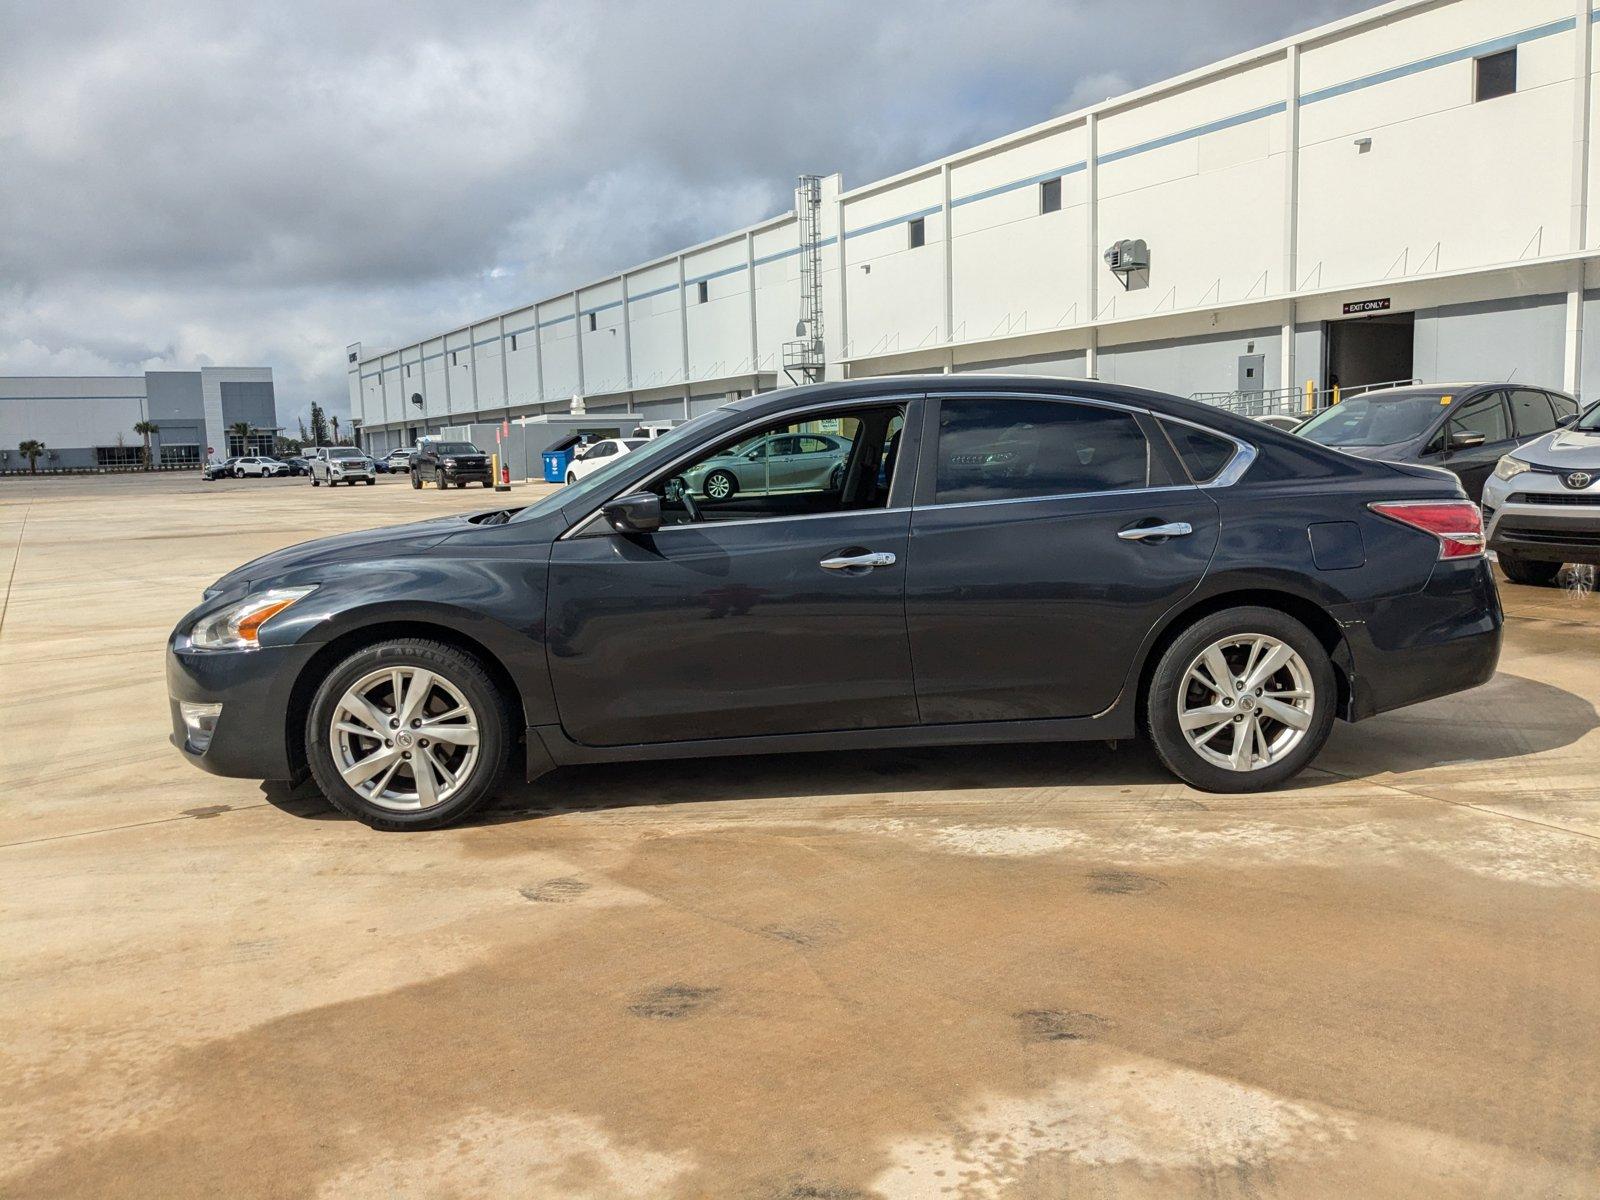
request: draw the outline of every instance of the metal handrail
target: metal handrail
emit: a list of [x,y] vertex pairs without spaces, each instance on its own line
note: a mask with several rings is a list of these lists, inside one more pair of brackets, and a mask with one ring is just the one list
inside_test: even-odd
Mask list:
[[1259,392],[1193,392],[1189,398],[1245,416],[1290,415],[1310,415],[1354,396],[1388,388],[1421,384],[1422,379],[1413,378],[1378,382],[1346,388],[1336,386],[1324,388],[1291,387]]

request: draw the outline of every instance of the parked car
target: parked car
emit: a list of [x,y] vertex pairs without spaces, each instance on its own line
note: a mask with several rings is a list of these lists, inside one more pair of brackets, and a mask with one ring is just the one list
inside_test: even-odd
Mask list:
[[1495,550],[1502,570],[1514,583],[1551,585],[1566,562],[1600,566],[1600,404],[1594,404],[1570,424],[1530,441],[1499,460],[1483,491],[1483,512],[1491,550]]
[[832,434],[796,431],[754,438],[695,465],[681,477],[685,487],[715,504],[728,501],[742,493],[770,494],[824,488],[837,491],[841,483],[845,461],[852,444],[847,440]]
[[353,447],[330,447],[318,449],[310,461],[310,478],[313,486],[319,486],[325,482],[331,486],[340,483],[352,485],[359,481],[371,486],[376,481],[372,461],[361,451]]
[[243,456],[233,460],[232,474],[235,478],[288,476],[289,472],[287,465],[270,456]]
[[[376,827],[426,829],[457,821],[490,799],[519,741],[530,780],[560,764],[791,751],[1149,737],[1166,767],[1200,789],[1242,793],[1280,786],[1317,755],[1336,716],[1349,721],[1484,683],[1497,662],[1503,621],[1476,508],[1447,473],[1358,459],[1193,401],[1096,381],[962,375],[864,379],[752,395],[700,417],[529,506],[446,517],[316,541],[261,557],[218,580],[172,633],[167,663],[175,745],[194,763],[217,774],[281,780],[310,773],[337,808]],[[669,487],[739,448],[763,444],[827,421],[850,446],[842,478],[708,506],[694,490]]]
[[385,464],[390,472],[399,473],[408,471],[413,449],[399,448],[389,452],[381,461]]
[[617,456],[627,453],[647,444],[649,439],[643,438],[609,438],[596,441],[583,448],[569,465],[566,474],[566,484],[572,484],[606,465]]
[[409,468],[412,488],[420,488],[426,480],[441,488],[449,486],[464,487],[470,482],[479,482],[486,488],[493,487],[492,468],[488,456],[470,442],[430,441],[420,444],[410,459]]
[[1281,414],[1265,414],[1259,415],[1253,418],[1278,429],[1292,432],[1307,420],[1304,414]]
[[287,467],[290,476],[301,476],[309,474],[309,465],[307,459],[300,455],[290,455],[279,458]]
[[1301,437],[1360,457],[1441,467],[1456,473],[1470,499],[1477,500],[1498,460],[1518,443],[1549,432],[1577,415],[1577,402],[1565,394],[1528,386],[1483,383],[1399,387],[1357,395],[1312,417],[1296,431]]
[[218,461],[208,461],[201,466],[201,477],[203,481],[213,481],[220,478],[232,478],[235,465],[239,462],[237,456]]

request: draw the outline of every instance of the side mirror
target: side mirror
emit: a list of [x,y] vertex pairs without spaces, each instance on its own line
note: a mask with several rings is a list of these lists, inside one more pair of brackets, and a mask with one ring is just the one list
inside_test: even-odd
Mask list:
[[748,461],[756,461],[761,457],[760,450],[752,450],[744,456]]
[[1577,418],[1577,414],[1566,414],[1557,418],[1556,425],[1559,428],[1565,427],[1573,423]]
[[1452,451],[1476,448],[1484,445],[1487,439],[1482,432],[1461,430],[1451,434],[1449,440],[1449,447]]
[[653,533],[661,528],[661,498],[654,493],[642,492],[619,497],[606,505],[601,510],[602,515],[615,531],[626,536]]

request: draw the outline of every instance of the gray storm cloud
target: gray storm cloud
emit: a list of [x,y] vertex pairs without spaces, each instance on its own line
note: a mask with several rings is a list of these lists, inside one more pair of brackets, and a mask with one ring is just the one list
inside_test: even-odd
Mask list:
[[314,401],[344,412],[343,344],[391,344],[554,291],[782,210],[799,170],[843,171],[850,186],[1368,6],[1358,0],[1128,0],[1100,3],[831,2],[360,3],[160,4],[20,0],[0,9],[0,373],[118,373],[212,362],[272,365],[287,421]]

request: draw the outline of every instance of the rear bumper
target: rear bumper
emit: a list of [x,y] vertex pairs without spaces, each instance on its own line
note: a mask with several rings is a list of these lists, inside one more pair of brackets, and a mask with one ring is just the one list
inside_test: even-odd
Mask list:
[[1422,592],[1366,604],[1348,606],[1335,612],[1343,627],[1348,655],[1344,666],[1350,686],[1344,715],[1351,721],[1481,685],[1493,676],[1499,657],[1503,628],[1503,614],[1491,566],[1481,557],[1467,561],[1440,561]]

